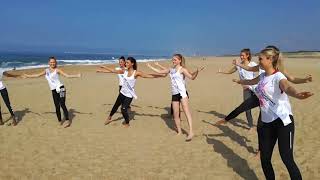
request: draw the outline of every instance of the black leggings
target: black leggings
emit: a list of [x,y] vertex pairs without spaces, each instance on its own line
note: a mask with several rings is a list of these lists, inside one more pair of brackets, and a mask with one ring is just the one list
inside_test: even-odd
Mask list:
[[[224,120],[228,121],[235,118],[240,114],[251,109],[256,108],[254,107],[259,107],[259,100],[256,95],[252,94],[254,95],[251,96],[240,104],[240,105],[224,118],[226,119]],[[258,146],[259,151],[261,147],[260,141],[261,137],[261,130],[262,124],[261,117],[261,113],[259,113],[258,121],[257,122],[257,126],[258,142],[259,148]]]
[[259,105],[259,100],[257,96],[255,95],[253,95],[251,96],[240,104],[240,105],[224,118],[226,119],[224,120],[228,121],[235,118],[236,117],[243,112],[247,111],[256,107],[259,107],[260,103]]
[[56,90],[52,90],[52,94],[55,107],[57,117],[59,122],[61,122],[61,117],[60,106],[63,110],[65,119],[68,120],[69,120],[69,117],[67,108],[65,104],[66,98],[66,91],[63,85],[62,87],[61,85],[60,90],[61,90],[60,93],[57,93]]
[[261,144],[260,155],[261,163],[265,176],[267,180],[274,180],[275,176],[273,168],[271,162],[272,153],[276,142],[278,139],[278,145],[281,158],[287,169],[289,173],[292,180],[302,180],[301,174],[294,160],[293,156],[293,152],[294,132],[295,132],[294,125],[294,121],[292,116],[290,116],[292,121],[289,125],[285,126],[280,118],[277,119],[270,123],[263,123],[261,130],[261,135],[259,143]]
[[121,93],[120,92],[114,105],[115,106],[113,106],[109,116],[112,117],[117,110],[120,106],[121,104],[122,108],[121,106],[121,112],[125,120],[125,123],[128,124],[129,124],[129,119],[128,108],[130,105],[133,99],[134,98],[130,98],[125,96]]
[[[12,108],[10,104],[10,101],[7,89],[5,88],[1,90],[0,89],[1,95],[11,115],[11,116],[15,116],[14,115]],[[0,110],[0,117],[2,120],[1,108]]]

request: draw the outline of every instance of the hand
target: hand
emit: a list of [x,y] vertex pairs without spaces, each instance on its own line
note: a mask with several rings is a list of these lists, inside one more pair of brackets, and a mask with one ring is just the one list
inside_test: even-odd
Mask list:
[[197,69],[198,72],[202,71],[205,67],[203,66]]
[[222,119],[218,121],[213,125],[217,125],[215,126],[225,124],[228,122],[224,119]]
[[313,95],[313,93],[309,92],[301,92],[296,94],[296,98],[301,99],[306,99]]
[[154,62],[155,65],[159,66],[160,64],[158,62]]
[[233,79],[232,81],[237,83],[240,84],[240,80],[236,79]]
[[80,73],[76,76],[79,78],[81,78],[81,73]]
[[104,72],[100,69],[97,69],[96,72]]
[[234,59],[232,63],[237,66],[240,64],[240,61],[236,59]]
[[308,75],[306,78],[306,82],[312,82],[312,75]]
[[217,73],[221,73],[222,72],[220,68],[219,68],[217,72]]
[[151,67],[150,63],[146,63],[147,66],[150,67]]

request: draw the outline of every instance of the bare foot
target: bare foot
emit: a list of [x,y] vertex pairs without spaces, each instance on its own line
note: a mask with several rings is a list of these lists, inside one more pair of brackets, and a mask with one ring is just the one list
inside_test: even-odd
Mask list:
[[192,133],[190,133],[187,138],[186,141],[187,142],[191,141],[194,136],[194,134]]
[[67,128],[71,126],[71,121],[70,120],[66,120],[67,124],[63,127],[66,128]]
[[123,123],[125,124],[122,125],[126,128],[130,127],[130,124]]
[[215,125],[219,125],[227,123],[228,122],[224,119],[221,119],[214,124]]
[[61,127],[63,125],[65,121],[61,120],[60,122],[59,120]]
[[106,120],[104,124],[105,125],[107,125],[113,121],[111,120]]
[[12,116],[12,125],[15,126],[18,124],[18,118],[17,120],[16,116]]
[[259,159],[260,157],[260,151],[259,151],[255,154],[254,158],[256,159]]

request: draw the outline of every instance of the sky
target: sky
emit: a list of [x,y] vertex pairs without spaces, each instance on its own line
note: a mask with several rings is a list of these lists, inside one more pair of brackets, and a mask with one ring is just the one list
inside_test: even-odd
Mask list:
[[178,52],[190,55],[216,55],[237,53],[243,48],[250,48],[254,51],[258,51],[267,45],[278,45],[282,51],[308,50],[320,50],[320,0],[314,0],[277,0],[251,0],[222,0],[218,1],[210,0],[93,0],[89,1],[79,0],[30,0],[26,1],[8,0],[0,0],[0,51],[39,51],[110,53],[167,54]]

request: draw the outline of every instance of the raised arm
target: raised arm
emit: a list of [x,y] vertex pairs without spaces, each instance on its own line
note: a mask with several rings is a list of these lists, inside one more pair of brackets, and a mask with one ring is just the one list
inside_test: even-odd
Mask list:
[[295,84],[300,84],[305,83],[312,82],[312,77],[313,76],[309,75],[304,78],[298,78],[291,76],[287,71],[283,71],[285,72],[282,72],[286,77],[288,80],[289,81]]
[[248,80],[241,80],[233,79],[233,82],[235,82],[242,85],[253,85],[258,84],[259,80],[260,80],[260,76],[255,77],[254,79]]
[[282,91],[283,91],[288,95],[294,97],[298,99],[305,99],[313,95],[313,93],[309,92],[300,92],[300,93],[298,92],[291,86],[290,85],[286,79],[282,79],[281,81],[280,79],[280,87]]
[[167,76],[165,75],[167,74],[161,74],[157,73],[159,74],[151,73],[149,74],[141,72],[142,71],[138,71],[135,75],[136,79],[137,77],[148,78],[159,78]]
[[237,71],[237,70],[236,66],[233,66],[232,68],[227,71],[222,71],[219,67],[219,69],[217,73],[226,74],[231,74]]
[[46,74],[45,70],[42,70],[40,73],[36,74],[26,74],[26,73],[22,75],[22,77],[29,78],[37,78],[45,75]]
[[70,78],[80,78],[81,76],[80,72],[79,74],[71,75],[66,73],[62,70],[61,69],[57,69],[57,72],[65,77]]
[[97,69],[96,72],[105,73],[113,73],[118,74],[122,74],[125,72],[121,69],[122,70],[116,70],[112,68],[110,68],[106,66],[101,66],[99,67],[104,69]]
[[168,74],[170,70],[166,68],[165,68],[161,70],[158,69],[152,66],[151,64],[147,63],[147,67],[148,67],[152,70],[158,73],[164,74]]
[[238,66],[243,69],[248,70],[246,71],[258,72],[260,68],[259,65],[253,66],[254,67],[247,66],[243,64],[239,63],[241,62],[237,60],[233,60],[233,64],[236,66]]
[[161,69],[164,70],[169,69],[161,65],[157,62],[153,63]]
[[186,68],[182,68],[182,72],[180,73],[184,74],[185,77],[187,77],[192,80],[195,80],[199,72],[203,70],[205,68],[203,67],[199,68],[201,69],[196,68],[198,69],[194,72],[190,73]]

